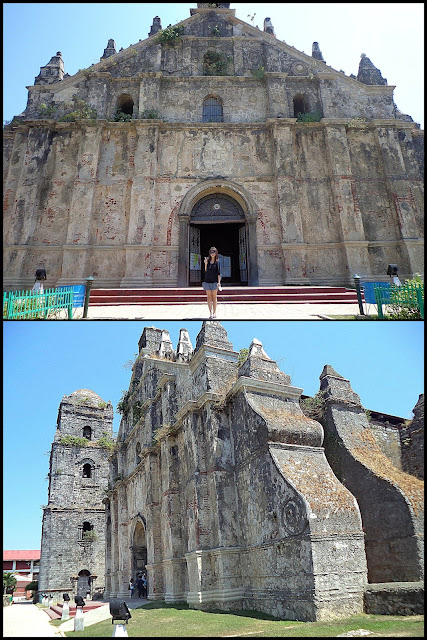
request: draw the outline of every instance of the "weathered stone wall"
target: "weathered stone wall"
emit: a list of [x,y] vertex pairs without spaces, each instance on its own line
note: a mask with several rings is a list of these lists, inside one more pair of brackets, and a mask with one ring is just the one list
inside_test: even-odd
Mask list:
[[424,481],[424,394],[421,394],[413,410],[414,416],[412,420],[407,422],[401,430],[402,466],[403,470]]
[[[188,286],[189,261],[187,240],[191,209],[207,193],[227,193],[243,206],[248,242],[249,284],[352,284],[354,272],[374,280],[384,276],[388,263],[398,263],[401,278],[423,271],[422,240],[422,134],[407,115],[400,118],[393,101],[393,86],[362,83],[235,18],[233,10],[198,8],[182,24],[184,31],[176,46],[162,45],[156,34],[70,77],[30,87],[27,110],[5,130],[4,281],[8,290],[30,286],[38,263],[45,265],[49,285],[80,283],[92,274],[95,287]],[[98,112],[95,120],[59,121],[76,96]],[[208,95],[218,98],[223,106],[223,122],[203,123],[203,101]],[[303,96],[308,111],[321,111],[322,122],[296,123],[294,99]],[[204,76],[203,57],[209,50],[221,54],[228,67],[214,75]],[[133,104],[132,122],[110,122],[125,95]],[[189,192],[206,182],[206,188],[190,199]],[[178,278],[177,262],[182,263],[183,275]],[[220,37],[211,37],[216,26]]]
[[[81,588],[77,579],[79,572],[86,571],[93,576],[91,595],[102,594],[104,589],[105,561],[105,508],[103,501],[108,483],[108,450],[99,443],[102,437],[112,438],[113,409],[111,403],[106,403],[92,391],[83,389],[63,398],[59,409],[57,429],[51,451],[49,469],[48,505],[44,507],[42,531],[39,592],[47,591],[61,597],[64,591],[77,592]],[[67,441],[67,437],[82,438],[86,427],[92,429],[86,447],[79,443]],[[97,537],[92,541],[85,541],[84,523],[88,523]]]
[[[389,178],[384,162],[390,145],[380,154],[377,143],[378,128],[353,131],[342,124],[276,122],[270,124],[250,125],[205,124],[197,126],[154,123],[41,124],[36,127],[25,124],[15,138],[5,188],[7,214],[5,218],[5,283],[11,288],[30,285],[37,263],[44,262],[50,285],[79,283],[92,274],[96,286],[176,286],[179,280],[177,267],[180,239],[178,212],[185,196],[194,187],[208,181],[201,196],[212,191],[209,181],[216,176],[230,176],[254,206],[256,219],[256,250],[259,284],[348,284],[354,272],[382,278],[388,263],[398,263],[401,276],[422,272],[421,235],[421,195],[417,168],[408,161],[399,170],[412,176],[412,181]],[[397,152],[401,158],[407,158],[405,146],[398,142]],[[228,184],[226,192],[236,198],[237,194]],[[398,130],[410,137],[410,131],[399,125]]]

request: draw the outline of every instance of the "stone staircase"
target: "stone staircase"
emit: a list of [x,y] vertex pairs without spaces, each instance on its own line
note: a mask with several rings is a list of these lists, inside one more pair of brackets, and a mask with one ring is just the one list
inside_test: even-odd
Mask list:
[[[51,619],[61,619],[62,615],[63,603],[58,603],[48,608],[44,609]],[[107,603],[100,601],[101,602],[92,601],[88,601],[83,608],[83,614],[93,610],[97,608],[105,605]],[[76,613],[76,605],[70,603],[69,610],[70,618],[75,617]]]
[[[218,303],[270,303],[299,304],[303,303],[320,304],[357,304],[356,290],[343,287],[319,286],[287,286],[265,287],[238,287],[225,285],[218,295]],[[169,305],[206,303],[206,292],[200,287],[181,288],[92,289],[90,295],[90,306],[129,305]]]

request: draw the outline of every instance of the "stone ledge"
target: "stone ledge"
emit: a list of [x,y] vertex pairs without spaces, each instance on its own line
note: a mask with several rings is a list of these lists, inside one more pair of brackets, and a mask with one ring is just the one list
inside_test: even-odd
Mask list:
[[424,582],[396,582],[394,583],[379,583],[369,584],[365,587],[364,600],[364,610],[366,614],[383,615],[422,615],[424,612]]

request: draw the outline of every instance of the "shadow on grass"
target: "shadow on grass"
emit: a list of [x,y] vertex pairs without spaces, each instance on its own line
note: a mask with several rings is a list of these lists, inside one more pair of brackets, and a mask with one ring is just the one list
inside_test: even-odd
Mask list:
[[[227,611],[215,609],[203,609],[202,612],[213,614],[231,615],[235,616],[248,617],[262,620],[279,621],[284,621],[284,620],[260,611],[250,610]],[[194,608],[189,607],[187,603],[183,602],[171,603],[167,603],[159,601],[145,603],[136,609],[143,609],[165,609],[188,610],[194,611]],[[290,622],[296,622],[295,620]]]

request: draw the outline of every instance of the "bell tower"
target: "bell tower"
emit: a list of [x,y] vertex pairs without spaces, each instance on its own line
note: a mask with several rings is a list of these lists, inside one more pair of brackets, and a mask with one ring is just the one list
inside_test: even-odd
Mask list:
[[102,502],[108,483],[108,458],[113,446],[112,430],[113,410],[111,402],[104,402],[100,396],[88,389],[81,389],[63,397],[59,407],[56,434],[51,448],[48,478],[48,503],[43,509],[43,516],[39,584],[39,593],[46,593],[61,597],[65,590],[72,595],[96,597],[103,593],[105,569],[105,507]]

